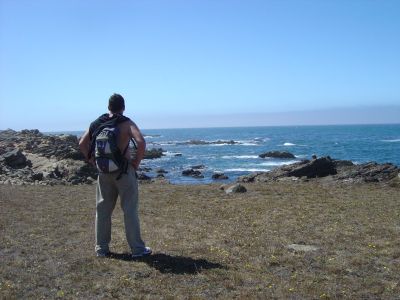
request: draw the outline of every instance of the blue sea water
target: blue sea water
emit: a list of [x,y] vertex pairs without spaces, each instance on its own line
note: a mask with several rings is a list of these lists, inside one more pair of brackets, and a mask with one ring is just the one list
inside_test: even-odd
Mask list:
[[[320,157],[328,155],[336,159],[352,160],[355,164],[373,161],[381,163],[390,162],[400,167],[400,124],[391,125],[353,125],[258,127],[228,128],[170,129],[162,129],[142,130],[146,136],[147,148],[163,148],[167,155],[159,159],[143,161],[143,166],[149,167],[153,169],[162,168],[168,171],[167,178],[173,183],[183,184],[190,183],[208,183],[214,181],[210,178],[214,172],[224,172],[231,180],[254,171],[268,171],[278,166],[309,158],[314,154]],[[261,153],[274,150],[289,151],[295,155],[297,159],[264,159],[257,157]],[[204,179],[197,179],[182,176],[180,172],[194,165],[204,165]],[[214,142],[220,140],[227,141],[234,140],[237,144],[188,145],[184,143],[191,140],[200,140],[208,142]],[[155,176],[155,172],[149,172],[149,176]],[[174,156],[179,153],[182,156]]]

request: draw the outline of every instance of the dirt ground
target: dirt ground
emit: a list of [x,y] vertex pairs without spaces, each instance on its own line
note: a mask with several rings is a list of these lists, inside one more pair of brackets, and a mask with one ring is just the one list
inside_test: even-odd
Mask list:
[[141,184],[140,189],[140,214],[143,238],[154,251],[152,256],[139,260],[130,260],[124,230],[122,212],[118,204],[114,212],[111,248],[114,254],[112,258],[96,258],[94,249],[95,186],[0,186],[0,299],[80,298],[84,299],[115,298],[156,299],[160,298],[197,299],[213,298],[308,299],[400,299],[400,187],[370,184],[327,184],[311,182],[286,182],[262,184],[247,184],[248,193],[227,195],[216,185],[182,186],[163,184]]

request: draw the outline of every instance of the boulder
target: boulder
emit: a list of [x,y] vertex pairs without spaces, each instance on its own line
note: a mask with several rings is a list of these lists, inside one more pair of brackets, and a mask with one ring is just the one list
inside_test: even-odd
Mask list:
[[0,160],[4,160],[5,164],[12,168],[23,168],[27,166],[28,164],[28,160],[27,160],[25,155],[18,149],[14,149],[7,152],[2,155]]
[[305,177],[309,178],[324,177],[330,175],[335,175],[337,172],[334,163],[329,156],[325,157],[318,158],[295,167],[290,170],[289,171],[286,176]]
[[295,157],[292,153],[288,152],[274,151],[270,151],[259,155],[259,157],[264,158],[268,157],[273,158],[290,159],[295,158]]
[[215,173],[212,175],[212,179],[217,180],[225,180],[230,178],[223,173]]
[[98,171],[96,167],[91,164],[87,163],[82,166],[76,171],[76,175],[83,178],[92,177],[90,178],[96,179],[98,175]]
[[247,190],[243,185],[239,184],[235,184],[235,185],[228,187],[225,191],[226,194],[237,193],[243,193],[247,192]]
[[152,148],[154,149],[146,150],[145,152],[144,159],[155,159],[160,158],[164,155],[163,152],[166,152],[161,148]]
[[164,174],[169,173],[167,171],[162,168],[159,168],[158,170],[157,168],[155,172],[158,174]]
[[182,171],[182,175],[185,176],[190,176],[196,178],[204,178],[204,177],[200,171],[192,169],[189,169]]
[[44,176],[43,177],[43,173],[41,172],[37,172],[39,173],[33,173],[31,177],[33,181],[42,181]]
[[147,175],[144,173],[139,173],[137,177],[139,179],[137,180],[143,181],[147,181],[151,180],[151,177]]

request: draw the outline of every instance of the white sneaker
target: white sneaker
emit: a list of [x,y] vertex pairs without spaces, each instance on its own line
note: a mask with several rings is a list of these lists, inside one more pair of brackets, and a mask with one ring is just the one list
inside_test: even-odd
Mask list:
[[139,253],[133,254],[132,253],[132,258],[139,258],[153,254],[152,253],[152,249],[149,247],[145,247],[143,251]]

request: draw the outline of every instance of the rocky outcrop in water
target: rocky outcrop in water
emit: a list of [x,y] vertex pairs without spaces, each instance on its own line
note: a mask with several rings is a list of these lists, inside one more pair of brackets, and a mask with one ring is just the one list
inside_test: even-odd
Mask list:
[[162,153],[165,152],[162,148],[152,148],[154,149],[146,150],[144,155],[144,159],[155,159],[160,158],[165,155]]
[[215,180],[225,180],[230,178],[223,173],[215,173],[212,175],[212,179]]
[[283,151],[284,152],[278,151],[270,151],[259,155],[259,157],[264,158],[268,157],[269,158],[277,158],[288,159],[295,158],[295,157],[292,153]]
[[182,175],[184,176],[188,176],[196,178],[204,178],[204,175],[202,175],[201,171],[193,169],[192,167],[191,169],[189,169],[182,171]]
[[281,166],[269,172],[258,172],[237,178],[239,182],[264,182],[281,180],[285,180],[286,178],[301,179],[324,178],[329,177],[329,179],[335,181],[358,182],[387,182],[397,177],[399,173],[399,168],[391,163],[380,164],[373,162],[356,165],[349,161],[341,160],[332,160],[329,156],[310,160],[306,160],[288,165]]

